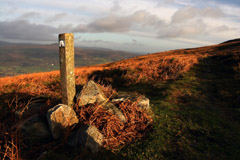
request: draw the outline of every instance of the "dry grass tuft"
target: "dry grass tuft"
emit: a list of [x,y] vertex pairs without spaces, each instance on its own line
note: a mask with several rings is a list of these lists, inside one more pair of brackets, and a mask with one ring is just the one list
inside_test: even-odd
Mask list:
[[152,118],[147,114],[147,112],[137,107],[136,103],[132,102],[128,100],[123,102],[114,104],[120,108],[127,120],[126,123],[121,122],[116,116],[103,109],[102,106],[96,104],[92,105],[84,106],[80,107],[76,106],[76,111],[81,123],[95,125],[104,136],[105,137],[104,144],[105,148],[113,150],[124,145],[132,142],[136,139],[142,138],[147,132],[150,129],[153,122]]

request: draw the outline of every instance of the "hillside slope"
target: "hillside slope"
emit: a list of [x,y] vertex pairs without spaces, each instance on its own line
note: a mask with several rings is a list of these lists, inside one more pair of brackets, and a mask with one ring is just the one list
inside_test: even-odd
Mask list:
[[[0,77],[8,76],[12,76],[27,73],[31,73],[48,71],[57,70],[59,69],[59,57],[58,44],[45,45],[35,44],[27,44],[9,43],[0,41]],[[99,64],[116,61],[132,57],[138,56],[138,54],[101,48],[75,47],[75,67],[94,65]]]
[[[69,150],[63,147],[58,149],[48,148],[48,153],[45,158],[52,159],[73,159],[77,158],[88,159],[94,158],[103,159],[224,159],[240,159],[239,153],[240,145],[240,69],[240,41],[232,41],[222,44],[198,48],[168,51],[142,56],[107,64],[78,68],[76,70],[76,82],[79,87],[86,83],[89,78],[104,84],[111,84],[113,88],[120,92],[135,92],[146,95],[150,100],[154,116],[154,123],[152,127],[152,131],[148,132],[144,138],[129,144],[119,150],[115,150],[114,153],[110,150],[106,150],[97,155],[92,155],[79,149]],[[0,138],[1,152],[5,153],[4,139],[9,136],[4,133],[10,132],[15,120],[11,117],[16,109],[23,107],[32,97],[44,104],[47,109],[60,102],[60,95],[59,72],[53,71],[54,72],[29,74],[12,77],[0,78],[0,121],[3,122],[0,126]],[[39,153],[37,148],[32,148],[30,152]]]

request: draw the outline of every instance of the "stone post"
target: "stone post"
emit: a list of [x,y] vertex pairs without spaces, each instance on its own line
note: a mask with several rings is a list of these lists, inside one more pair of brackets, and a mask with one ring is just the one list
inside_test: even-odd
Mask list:
[[60,74],[61,83],[62,93],[62,103],[72,107],[74,99],[75,93],[76,95],[75,82],[75,77],[74,58],[74,40],[73,33],[62,33],[64,34],[59,34],[59,46]]

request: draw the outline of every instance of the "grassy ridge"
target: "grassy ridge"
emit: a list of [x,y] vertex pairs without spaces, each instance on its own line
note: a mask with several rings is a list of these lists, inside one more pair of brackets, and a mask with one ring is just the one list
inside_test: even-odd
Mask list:
[[[93,155],[80,149],[73,150],[63,147],[56,150],[50,148],[48,153],[45,158],[48,159],[73,159],[77,157],[83,159],[89,159],[93,158],[104,159],[190,159],[240,159],[238,152],[240,148],[240,96],[240,63],[239,42],[232,42],[219,45],[193,49],[171,51],[153,54],[121,61],[104,65],[95,66],[76,69],[76,84],[83,85],[90,77],[103,82],[106,84],[110,84],[119,92],[138,92],[146,95],[150,100],[154,114],[154,124],[151,132],[148,132],[144,138],[126,146],[122,149],[114,152],[110,150],[106,150],[97,155]],[[15,104],[11,107],[7,106],[16,95],[22,98],[22,102],[26,101],[33,96],[42,98],[43,102],[50,107],[56,104],[60,99],[59,72],[49,72],[0,79],[0,87],[1,111],[0,116],[5,125],[0,125],[2,131],[8,131],[7,127],[11,127],[13,122],[7,117],[15,112]],[[1,139],[5,133],[1,132]]]
[[169,82],[164,84],[162,83],[155,84],[153,88],[146,88],[139,90],[145,92],[151,99],[153,106],[153,110],[155,114],[155,120],[153,132],[149,134],[147,138],[129,146],[118,154],[125,155],[130,159],[240,159],[238,152],[240,148],[240,104],[239,100],[240,86],[240,73],[233,70],[232,66],[228,66],[220,59],[227,57],[215,56],[204,59],[198,64],[176,81]]

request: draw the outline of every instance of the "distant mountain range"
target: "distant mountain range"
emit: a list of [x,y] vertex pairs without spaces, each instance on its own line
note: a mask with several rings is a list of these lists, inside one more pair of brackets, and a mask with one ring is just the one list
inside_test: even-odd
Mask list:
[[[42,72],[46,71],[57,70],[59,69],[59,57],[58,44],[46,44],[16,43],[12,43],[1,41],[0,42],[0,77],[9,76],[13,76],[26,73]],[[77,67],[84,66],[93,65],[111,62],[133,57],[141,55],[130,52],[120,51],[104,48],[92,47],[94,48],[88,47],[75,47],[75,66]]]

